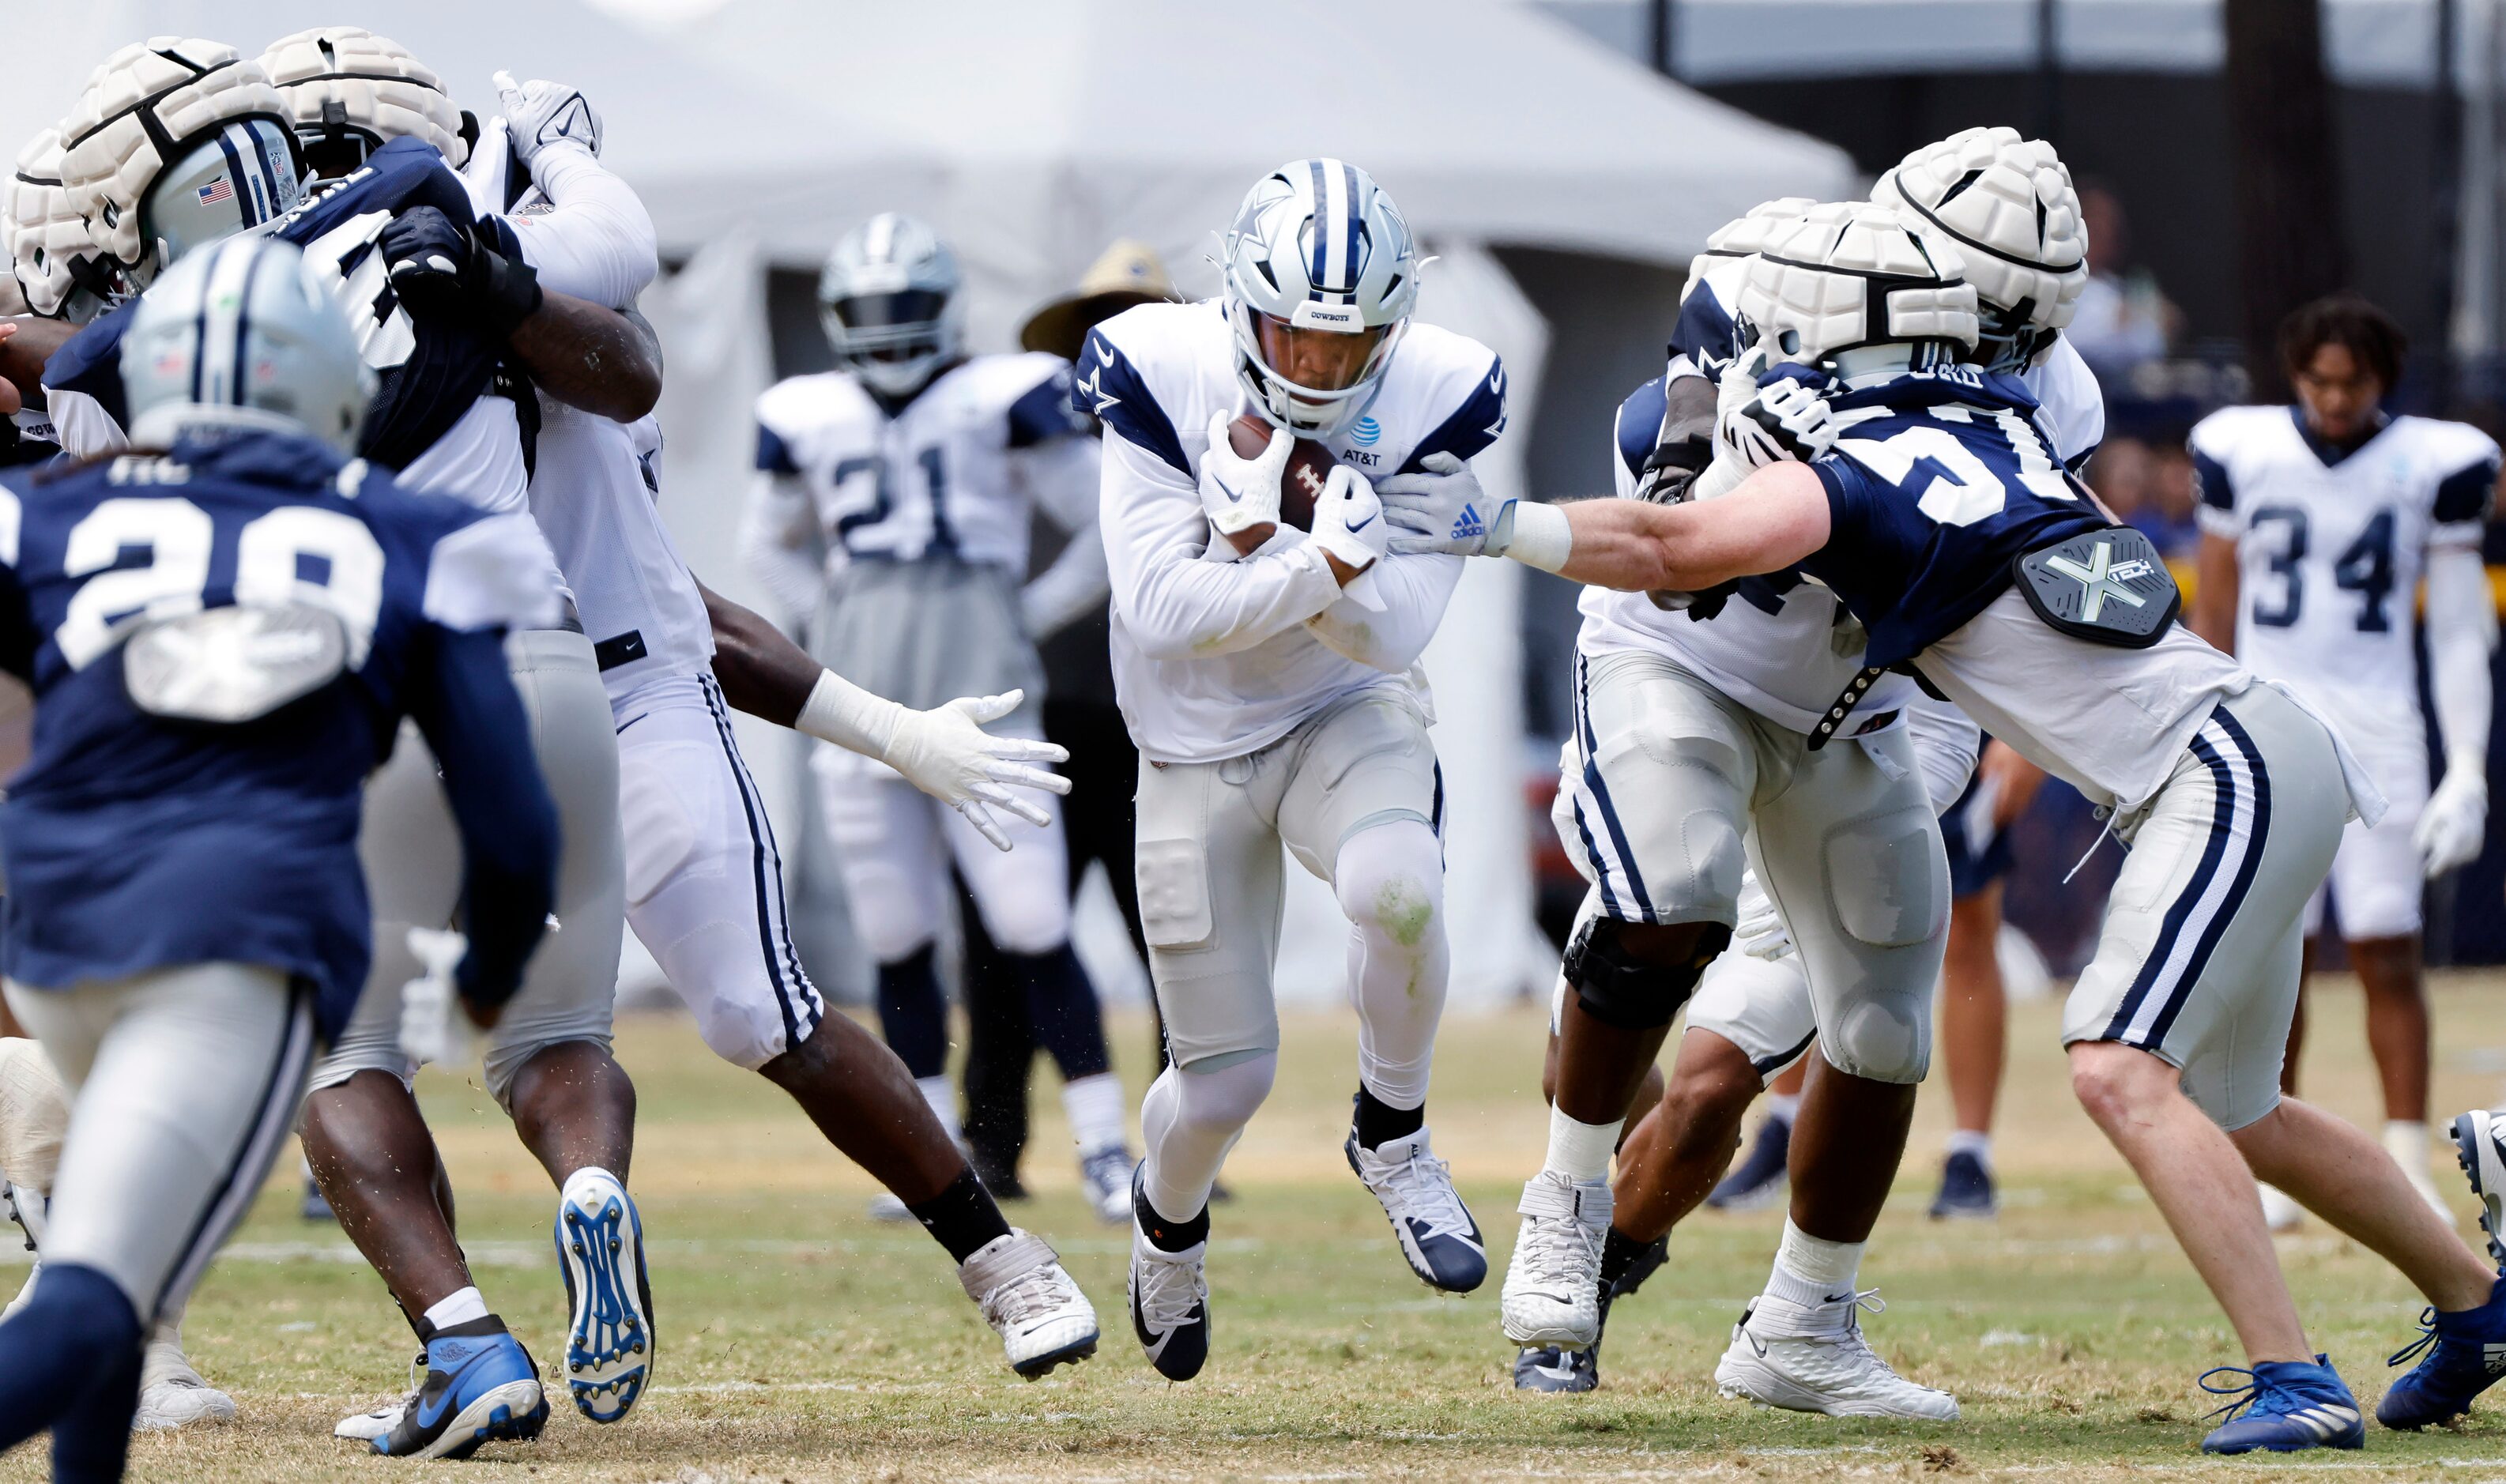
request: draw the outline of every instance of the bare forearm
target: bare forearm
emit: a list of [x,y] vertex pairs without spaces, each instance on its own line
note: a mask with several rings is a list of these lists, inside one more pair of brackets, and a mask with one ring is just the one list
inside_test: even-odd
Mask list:
[[714,669],[726,698],[734,707],[780,725],[794,726],[824,667],[763,617],[700,585],[715,638]]
[[30,317],[6,320],[13,332],[0,340],[0,378],[13,383],[25,405],[41,406],[45,397],[41,385],[45,367],[52,354],[77,333],[78,328],[60,320]]
[[661,358],[648,333],[621,312],[559,293],[547,292],[540,306],[514,331],[508,341],[542,390],[559,401],[594,414],[625,422],[643,417],[657,404],[662,384]]
[[2196,558],[2195,596],[2189,622],[2196,634],[2223,652],[2234,654],[2239,576],[2236,542],[2206,533],[2201,538]]

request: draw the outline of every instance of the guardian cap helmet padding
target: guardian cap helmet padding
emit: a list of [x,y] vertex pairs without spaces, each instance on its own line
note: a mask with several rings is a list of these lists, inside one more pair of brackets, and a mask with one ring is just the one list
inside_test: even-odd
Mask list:
[[2070,321],[2088,278],[2087,235],[2080,204],[2067,170],[2048,142],[2022,139],[2014,128],[1972,127],[1912,153],[1875,184],[1873,199],[1904,210],[1929,238],[1945,238],[1964,261],[1982,308],[1982,359],[1990,370],[2018,371],[2037,362]]
[[821,324],[840,363],[875,391],[890,397],[911,397],[963,353],[961,277],[952,252],[926,224],[901,214],[884,212],[841,238],[826,261],[817,289]]
[[132,310],[120,360],[132,441],[140,444],[169,445],[178,435],[241,428],[289,432],[318,438],[343,454],[352,453],[376,382],[342,310],[313,282],[300,248],[257,234],[231,238],[185,258],[167,269]]
[[1361,415],[1370,404],[1415,304],[1420,265],[1410,230],[1391,199],[1365,171],[1336,159],[1307,159],[1284,165],[1254,184],[1223,239],[1224,307],[1234,335],[1237,377],[1254,410],[1271,424],[1305,436],[1325,436]]
[[142,288],[175,259],[209,241],[271,220],[294,208],[301,196],[303,166],[278,95],[258,64],[218,42],[162,37],[122,48],[96,69],[63,125],[62,182],[94,245],[125,280],[123,292]]
[[113,275],[97,262],[98,252],[61,181],[63,149],[58,128],[47,128],[38,133],[18,155],[14,174],[0,198],[0,232],[12,260],[12,283],[23,303],[12,313],[28,313],[85,323],[99,315],[110,301]]
[[1978,342],[1977,298],[1953,250],[1922,234],[1893,208],[1866,202],[1822,204],[1791,222],[1772,227],[1744,277],[1737,313],[1766,343],[1767,363],[1800,362],[1853,375],[1868,370],[1921,368],[1963,358]]
[[284,100],[285,112],[316,175],[333,179],[352,172],[376,149],[393,138],[415,136],[432,145],[456,170],[465,164],[478,132],[476,121],[454,104],[439,77],[396,42],[356,26],[327,26],[299,31],[268,46],[259,62]]

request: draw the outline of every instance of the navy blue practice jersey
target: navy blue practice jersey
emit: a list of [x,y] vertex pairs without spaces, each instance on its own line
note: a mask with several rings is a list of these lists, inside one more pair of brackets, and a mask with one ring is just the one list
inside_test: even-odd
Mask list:
[[[32,756],[1,808],[11,976],[42,989],[216,960],[265,965],[315,983],[326,1036],[344,1020],[368,971],[371,924],[356,847],[364,781],[388,754],[403,714],[414,716],[438,749],[470,856],[472,940],[482,973],[519,972],[553,883],[554,821],[501,651],[505,625],[546,621],[553,605],[523,515],[491,516],[451,499],[400,492],[384,473],[304,438],[254,433],[212,444],[183,442],[164,457],[123,456],[54,474],[0,473],[0,667],[27,682],[37,698]],[[345,643],[340,674],[253,721],[210,724],[143,711],[125,684],[126,642],[141,625],[218,608],[295,606],[330,615]],[[499,839],[470,840],[469,820],[503,812],[511,828]],[[518,950],[508,915],[531,917]],[[476,889],[499,880],[496,902]]]
[[2018,378],[1960,367],[1907,375],[1833,398],[1840,421],[1848,424],[1831,452],[1812,465],[1829,494],[1833,529],[1828,544],[1799,565],[1833,590],[1869,631],[1868,664],[1886,667],[1909,659],[1968,621],[2012,584],[2012,561],[2019,554],[2110,523],[2054,456],[2037,419],[2037,403]]
[[[462,320],[412,316],[400,304],[375,242],[384,227],[407,211],[432,205],[462,227],[475,221],[466,189],[433,147],[412,136],[386,142],[359,170],[338,182],[319,186],[305,202],[265,230],[301,247],[334,298],[350,309],[366,360],[377,372],[377,388],[362,430],[358,453],[390,469],[401,470],[442,439],[481,397],[496,389],[506,348]],[[126,430],[119,348],[134,306],[126,304],[95,321],[54,352],[45,368],[45,386],[90,397]],[[491,216],[485,224],[500,251],[518,257],[520,250],[509,225]],[[516,404],[535,413],[536,401],[520,397]]]

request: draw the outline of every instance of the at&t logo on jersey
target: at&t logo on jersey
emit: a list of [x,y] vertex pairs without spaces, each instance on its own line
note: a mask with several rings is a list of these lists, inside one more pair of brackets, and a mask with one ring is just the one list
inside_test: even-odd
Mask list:
[[1350,442],[1360,447],[1372,447],[1380,440],[1381,427],[1371,414],[1360,417],[1352,427],[1349,436]]

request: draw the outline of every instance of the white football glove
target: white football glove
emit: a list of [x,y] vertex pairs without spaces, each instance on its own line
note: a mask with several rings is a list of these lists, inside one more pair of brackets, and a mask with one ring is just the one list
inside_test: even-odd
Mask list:
[[1013,714],[1022,702],[1021,689],[996,696],[957,698],[929,711],[902,710],[881,759],[919,790],[958,810],[998,850],[1010,851],[1013,841],[988,810],[996,806],[1040,827],[1051,825],[1053,815],[1042,806],[1010,791],[1017,787],[1066,795],[1072,786],[1067,778],[1028,763],[1066,761],[1067,750],[1048,742],[985,733],[981,725]]
[[1370,481],[1348,465],[1335,466],[1315,503],[1308,542],[1361,573],[1388,552],[1391,537],[1383,507]]
[[457,1067],[473,1064],[481,1056],[479,1032],[455,985],[454,972],[469,948],[465,935],[454,930],[412,927],[407,931],[407,944],[421,966],[422,975],[404,984],[399,1039],[403,1053],[414,1063]]
[[500,96],[501,112],[509,124],[515,151],[527,168],[533,164],[542,150],[559,144],[580,145],[596,158],[602,147],[602,121],[584,95],[571,86],[538,79],[518,85],[510,72],[499,70],[490,78]]
[[1391,539],[1389,550],[1401,554],[1433,553],[1468,556],[1502,554],[1511,535],[1515,501],[1492,502],[1466,462],[1449,452],[1436,452],[1420,460],[1427,473],[1391,475],[1374,483],[1387,521],[1399,533]]
[[2450,765],[2421,813],[2413,833],[2413,843],[2419,855],[2424,875],[2431,879],[2471,863],[2480,855],[2485,838],[2488,788],[2479,765]]
[[1220,535],[1231,537],[1264,524],[1275,525],[1280,519],[1281,484],[1294,438],[1283,429],[1272,429],[1269,445],[1252,460],[1240,458],[1234,451],[1229,431],[1235,417],[1223,411],[1213,414],[1199,481],[1200,499],[1211,525]]
[[1753,870],[1745,868],[1737,901],[1737,920],[1733,937],[1744,953],[1772,962],[1793,952],[1795,945],[1781,915],[1764,892]]
[[1822,389],[1788,373],[1761,381],[1767,372],[1755,369],[1766,354],[1762,347],[1755,347],[1727,371],[1718,390],[1718,409],[1714,439],[1717,457],[1750,470],[1784,461],[1810,462],[1829,451],[1840,433]]

